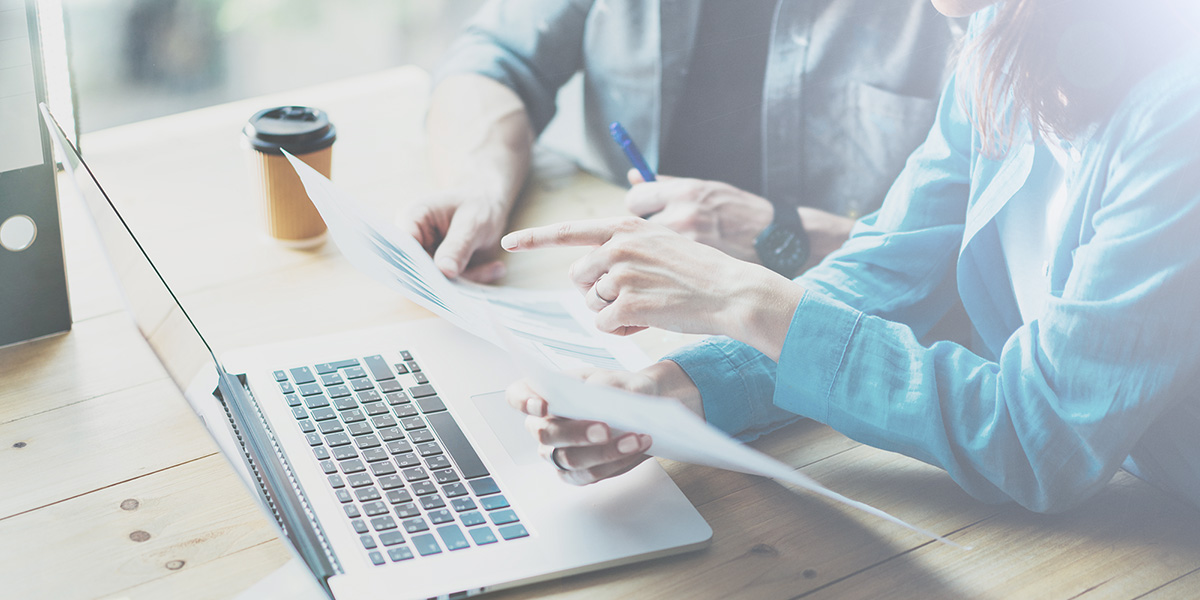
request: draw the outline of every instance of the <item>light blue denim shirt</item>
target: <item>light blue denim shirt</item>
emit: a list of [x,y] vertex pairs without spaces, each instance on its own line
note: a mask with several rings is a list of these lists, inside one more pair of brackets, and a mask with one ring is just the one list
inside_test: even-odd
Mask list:
[[[772,200],[805,205],[856,217],[876,209],[909,153],[922,141],[932,121],[938,95],[947,72],[947,58],[960,31],[960,23],[939,15],[926,0],[780,0],[773,22],[764,82],[762,119],[762,195]],[[623,184],[629,163],[608,135],[608,124],[619,120],[637,140],[654,170],[687,76],[703,1],[695,0],[493,0],[486,3],[452,47],[434,77],[438,80],[457,73],[479,73],[500,81],[521,96],[536,131],[540,132],[556,112],[556,92],[579,70],[584,74],[584,118],[590,155],[600,157],[604,175]]]
[[[1200,48],[1193,48],[1141,81],[1083,145],[1080,170],[1068,186],[1069,215],[1049,264],[1050,295],[1039,318],[1023,322],[1015,302],[994,218],[1015,195],[1045,191],[1025,188],[1031,172],[1054,159],[1046,146],[1026,142],[995,161],[978,153],[979,141],[967,113],[973,109],[955,77],[946,86],[931,133],[910,159],[878,212],[861,219],[845,246],[796,281],[807,290],[794,314],[778,364],[745,345],[723,338],[710,339],[671,356],[700,387],[708,421],[747,440],[802,416],[818,420],[863,443],[904,454],[943,468],[971,495],[988,502],[1013,500],[1033,510],[1051,512],[1072,507],[1097,492],[1122,466],[1200,507],[1200,100]],[[917,341],[960,297],[980,340],[973,349],[947,342],[923,345]]]

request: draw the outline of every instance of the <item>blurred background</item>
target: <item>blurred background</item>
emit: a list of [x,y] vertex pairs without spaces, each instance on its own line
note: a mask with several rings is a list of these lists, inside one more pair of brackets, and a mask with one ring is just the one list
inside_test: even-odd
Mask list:
[[406,64],[433,68],[450,41],[484,0],[62,0],[80,130],[86,132],[239,99],[316,84]]

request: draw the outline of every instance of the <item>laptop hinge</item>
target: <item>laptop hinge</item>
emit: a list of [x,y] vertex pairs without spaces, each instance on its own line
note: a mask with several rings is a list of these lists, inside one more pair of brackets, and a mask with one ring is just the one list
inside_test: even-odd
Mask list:
[[255,481],[263,499],[280,528],[331,598],[332,593],[327,580],[333,575],[344,572],[306,496],[301,488],[289,463],[247,384],[245,375],[231,376],[218,364],[219,384],[213,394],[221,402],[243,452],[243,457]]

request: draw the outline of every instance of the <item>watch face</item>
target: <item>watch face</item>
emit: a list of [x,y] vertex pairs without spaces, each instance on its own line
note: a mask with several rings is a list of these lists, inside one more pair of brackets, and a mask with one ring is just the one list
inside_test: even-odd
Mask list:
[[779,273],[789,277],[796,276],[807,261],[809,252],[806,241],[803,237],[787,229],[771,224],[756,241],[755,246],[763,265]]

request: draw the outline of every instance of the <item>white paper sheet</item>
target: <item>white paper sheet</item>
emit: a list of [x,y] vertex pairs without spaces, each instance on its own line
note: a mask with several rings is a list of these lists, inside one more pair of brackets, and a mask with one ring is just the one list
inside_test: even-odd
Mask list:
[[650,361],[630,340],[601,333],[593,327],[581,297],[576,293],[523,290],[516,288],[478,285],[465,281],[451,281],[444,276],[417,241],[336,188],[327,178],[298,159],[285,152],[326,224],[336,245],[356,268],[399,291],[411,300],[459,327],[496,345],[502,345],[493,328],[497,323],[519,340],[519,344],[532,353],[542,362],[560,369],[595,367],[613,370],[639,369]]
[[556,415],[570,418],[605,422],[617,430],[644,433],[654,438],[650,454],[669,459],[768,477],[784,481],[950,545],[961,546],[934,533],[909,524],[885,512],[832,491],[790,467],[728,437],[673,400],[635,394],[609,387],[588,385],[560,371],[570,367],[637,368],[645,363],[644,356],[626,340],[598,333],[586,319],[581,297],[575,292],[539,292],[450,281],[444,277],[416,240],[374,217],[337,190],[327,178],[286,152],[339,248],[357,268],[404,293],[409,298],[469,332],[507,349]]

